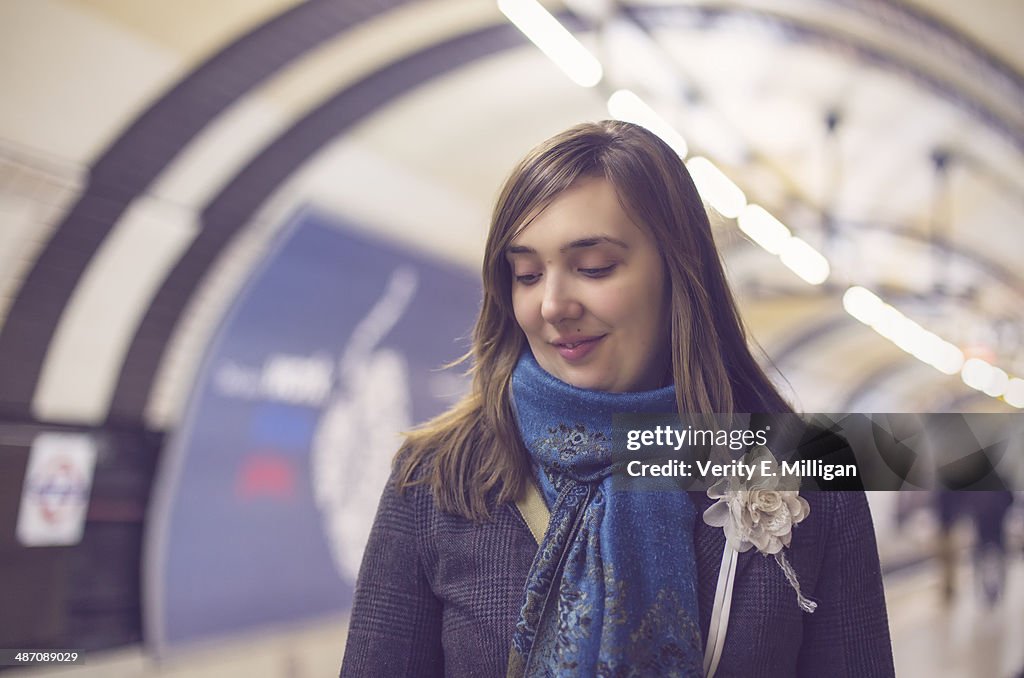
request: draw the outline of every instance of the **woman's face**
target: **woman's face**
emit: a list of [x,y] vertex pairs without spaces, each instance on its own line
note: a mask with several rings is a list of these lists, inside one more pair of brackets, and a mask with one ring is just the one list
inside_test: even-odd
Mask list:
[[662,260],[651,236],[624,213],[614,188],[605,178],[586,178],[562,193],[516,236],[505,253],[513,271],[512,298],[515,316],[540,366],[561,381],[582,388],[613,392],[652,390],[670,382],[668,301]]

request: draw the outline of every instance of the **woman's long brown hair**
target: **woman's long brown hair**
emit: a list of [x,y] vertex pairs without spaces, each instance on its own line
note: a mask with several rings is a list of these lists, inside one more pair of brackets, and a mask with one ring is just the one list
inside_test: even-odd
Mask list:
[[516,500],[530,474],[529,458],[519,435],[510,400],[511,374],[527,342],[514,317],[511,297],[512,273],[504,253],[514,237],[560,194],[583,177],[604,177],[613,185],[626,212],[649,231],[660,249],[670,288],[672,366],[678,413],[708,415],[738,412],[775,413],[792,411],[753,358],[731,293],[729,289],[701,199],[680,157],[663,141],[642,127],[617,120],[577,125],[537,146],[517,165],[505,183],[494,208],[482,266],[483,302],[473,333],[471,350],[456,364],[470,360],[471,387],[468,394],[449,410],[406,434],[406,439],[394,462],[399,490],[418,484],[429,486],[441,510],[477,521],[487,519],[493,505]]

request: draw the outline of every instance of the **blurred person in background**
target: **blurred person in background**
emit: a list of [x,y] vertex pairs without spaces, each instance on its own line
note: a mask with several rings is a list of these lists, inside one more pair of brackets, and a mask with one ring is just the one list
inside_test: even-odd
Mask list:
[[1007,559],[1005,536],[1005,523],[1014,499],[1013,493],[1008,491],[979,491],[969,492],[942,491],[936,493],[935,500],[940,524],[939,545],[939,554],[942,564],[944,601],[950,604],[956,593],[957,550],[954,529],[957,522],[962,518],[970,521],[974,527],[973,565],[978,588],[987,604],[992,605],[996,603],[1002,591],[1006,579]]
[[863,492],[814,492],[798,498],[764,494],[765,505],[745,507],[752,515],[789,520],[788,529],[763,539],[737,560],[728,633],[712,629],[713,610],[721,599],[720,565],[730,549],[722,529],[730,508],[697,493],[618,491],[610,484],[612,413],[788,413],[792,411],[754,360],[728,286],[702,202],[680,157],[654,134],[630,123],[608,121],[578,125],[544,142],[522,160],[503,187],[494,211],[482,267],[484,298],[473,336],[471,391],[452,409],[408,434],[382,498],[360,570],[341,675],[346,676],[524,676],[647,675],[670,676],[890,676],[894,674],[880,569],[870,514]]

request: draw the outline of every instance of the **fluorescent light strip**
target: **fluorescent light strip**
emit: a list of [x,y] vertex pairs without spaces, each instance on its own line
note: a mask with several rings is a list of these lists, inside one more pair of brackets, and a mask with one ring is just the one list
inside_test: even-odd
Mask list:
[[970,387],[983,392],[993,397],[998,397],[1005,394],[1010,382],[1010,378],[1005,371],[979,358],[972,358],[965,362],[961,375],[962,380]]
[[667,143],[681,158],[685,158],[688,152],[688,145],[678,131],[667,121],[637,95],[629,90],[618,90],[609,97],[607,107],[610,115],[616,119],[636,124],[646,128]]
[[830,274],[830,265],[825,257],[802,239],[794,236],[786,240],[779,255],[781,262],[789,268],[806,282],[813,285],[819,285],[826,281]]
[[600,63],[560,22],[535,0],[498,0],[498,7],[503,14],[571,79],[577,84],[584,87],[592,87],[598,84],[603,76],[603,70]]
[[789,229],[761,206],[754,204],[750,204],[739,214],[738,225],[741,230],[756,243],[771,254],[778,255],[792,235]]
[[793,236],[788,228],[761,206],[754,204],[747,204],[740,209],[738,216],[738,227],[757,244],[770,253],[779,256],[781,262],[807,283],[819,286],[827,280],[831,272],[830,264],[824,256],[801,238]]
[[1024,380],[1010,376],[1003,370],[979,358],[965,359],[962,351],[954,345],[922,327],[864,287],[852,285],[843,296],[843,308],[857,320],[869,326],[903,350],[947,375],[959,373],[965,384],[992,397],[1002,397],[1007,404],[1017,408],[1024,408]]
[[1003,397],[1005,401],[1012,406],[1020,409],[1024,409],[1024,379],[1018,378],[1010,378],[1006,391]]
[[746,197],[741,189],[707,158],[697,156],[687,161],[686,165],[703,199],[722,215],[728,218],[737,218],[747,205]]

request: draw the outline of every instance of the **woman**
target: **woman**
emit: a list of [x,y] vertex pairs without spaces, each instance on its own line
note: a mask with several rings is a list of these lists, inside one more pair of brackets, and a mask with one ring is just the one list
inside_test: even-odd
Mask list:
[[[709,671],[704,658],[725,547],[724,531],[700,519],[712,500],[693,492],[616,492],[609,481],[612,413],[782,413],[791,411],[753,359],[725,279],[702,203],[680,157],[649,131],[622,121],[581,124],[539,145],[515,168],[497,200],[483,261],[484,300],[473,338],[472,390],[455,407],[408,435],[380,504],[358,580],[342,676],[385,676],[700,676]],[[869,512],[862,492],[808,494],[810,512],[786,549],[793,579],[772,559],[749,550],[736,560],[730,620],[714,669],[716,676],[889,676],[893,670],[877,555]],[[813,615],[800,609],[793,586],[816,604]]]

